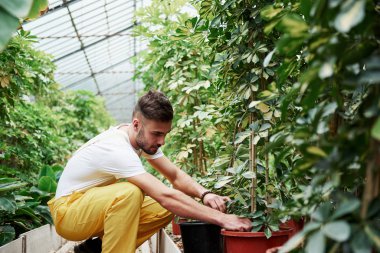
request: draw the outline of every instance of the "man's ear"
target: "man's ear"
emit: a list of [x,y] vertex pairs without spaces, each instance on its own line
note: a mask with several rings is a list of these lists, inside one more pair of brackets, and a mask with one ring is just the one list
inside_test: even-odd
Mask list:
[[135,130],[137,130],[140,124],[140,122],[138,118],[133,118],[132,123],[134,131]]

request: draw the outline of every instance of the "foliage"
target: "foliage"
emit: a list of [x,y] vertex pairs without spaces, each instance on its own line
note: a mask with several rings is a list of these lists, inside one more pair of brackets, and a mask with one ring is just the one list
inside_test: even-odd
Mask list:
[[53,223],[47,206],[46,205],[47,201],[53,197],[56,189],[56,183],[63,169],[61,166],[54,165],[56,166],[45,166],[40,172],[38,186],[38,188],[16,177],[18,175],[22,177],[20,172],[14,170],[12,173],[9,168],[1,167],[2,176],[8,175],[13,177],[4,177],[0,178],[0,201],[1,205],[0,214],[0,245],[6,244],[20,234],[27,231],[40,226],[45,223]]
[[53,78],[53,74],[55,67],[51,60],[51,57],[42,52],[38,51],[32,49],[32,43],[36,41],[35,36],[31,36],[29,32],[20,31],[20,35],[12,38],[7,47],[0,55],[0,118],[5,119],[15,104],[20,102],[23,98],[27,97],[31,100],[33,100],[35,96],[41,96],[47,93],[48,89],[54,84]]
[[31,43],[36,39],[27,32],[20,32],[20,35],[13,38],[6,49],[0,55],[0,71],[3,81],[6,76],[8,82],[0,88],[2,105],[0,129],[0,245],[5,244],[20,234],[47,223],[51,223],[50,213],[45,203],[54,196],[58,180],[63,168],[59,165],[65,163],[72,151],[110,125],[112,120],[106,112],[103,100],[86,91],[64,92],[59,89],[53,78],[54,65],[52,64],[49,56],[32,48]]
[[200,19],[190,17],[186,9],[196,13],[196,9],[182,1],[161,2],[163,1],[152,1],[152,5],[141,10],[137,14],[138,22],[142,24],[135,29],[135,36],[141,36],[149,42],[149,50],[138,57],[138,71],[137,76],[143,79],[147,89],[155,88],[161,90],[167,94],[175,108],[175,117],[172,130],[169,137],[170,141],[165,147],[165,152],[176,160],[178,164],[192,174],[207,174],[206,169],[212,161],[222,146],[221,139],[224,134],[216,125],[223,120],[219,111],[222,101],[216,96],[218,92],[217,87],[211,85],[209,81],[210,64],[209,57],[211,50],[204,42],[200,47],[202,37],[195,30]]
[[20,19],[33,19],[39,17],[40,13],[46,10],[48,6],[48,0],[16,0],[14,1],[1,1],[0,4],[0,52],[4,49],[7,43],[16,29],[20,24]]
[[[302,235],[307,237],[306,251],[310,252],[316,242],[325,241],[323,251],[349,249],[357,253],[360,248],[368,252],[372,246],[378,244],[377,215],[367,216],[369,206],[378,194],[379,166],[379,113],[380,109],[379,92],[379,6],[371,1],[290,1],[247,1],[237,0],[219,1],[203,0],[194,2],[201,16],[171,23],[168,15],[160,29],[153,31],[145,30],[145,36],[150,38],[150,50],[140,68],[145,82],[169,92],[176,102],[188,99],[189,90],[197,89],[199,82],[211,81],[203,90],[209,99],[199,99],[204,108],[217,108],[221,113],[205,119],[216,124],[218,130],[225,130],[216,143],[219,148],[214,157],[215,161],[207,172],[211,179],[200,177],[201,182],[233,197],[237,212],[264,221],[287,216],[309,216],[314,227]],[[187,58],[183,67],[181,51],[190,56],[196,47],[207,67],[196,65],[200,60],[193,61]],[[190,155],[193,142],[183,137],[181,149]],[[186,108],[186,118],[177,120],[176,125],[186,127],[185,121],[197,112]],[[327,205],[331,215],[317,221],[318,213]],[[336,237],[325,230],[324,225],[331,229],[342,228],[342,234],[336,232]],[[159,14],[156,5],[154,19],[157,25]],[[347,211],[343,215],[333,215],[342,208]],[[353,232],[361,235],[353,241]],[[194,73],[203,73],[201,79]],[[182,156],[191,162],[191,156]],[[185,82],[190,86],[183,89]],[[248,193],[252,201],[248,202]]]

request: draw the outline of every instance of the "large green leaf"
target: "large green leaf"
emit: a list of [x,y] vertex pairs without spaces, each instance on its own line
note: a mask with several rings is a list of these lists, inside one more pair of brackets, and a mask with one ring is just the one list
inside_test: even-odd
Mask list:
[[361,230],[354,232],[355,236],[354,235],[350,241],[350,244],[352,248],[354,253],[371,253],[372,245],[373,245],[366,234]]
[[309,238],[305,249],[306,253],[324,253],[325,251],[325,246],[326,242],[324,234],[323,235],[322,231],[318,231],[314,233],[309,237]]
[[341,32],[349,32],[352,28],[358,24],[364,19],[365,15],[365,5],[366,1],[364,0],[349,0],[344,2],[340,9],[340,13],[339,13],[334,22],[334,25],[337,30]]
[[48,192],[53,193],[55,192],[57,187],[57,183],[51,177],[47,176],[42,176],[39,181],[38,186],[39,189]]
[[13,182],[4,183],[0,183],[0,192],[10,191],[12,190],[19,189],[27,185],[27,183],[14,180]]
[[341,204],[336,210],[332,216],[332,219],[336,219],[341,217],[347,214],[351,213],[356,210],[360,207],[360,201],[356,199],[348,199],[350,200],[346,200],[343,202]]
[[290,35],[293,38],[297,38],[302,37],[307,33],[308,27],[308,26],[304,19],[300,16],[296,14],[288,14],[283,17],[278,25],[279,30],[280,30],[285,33]]
[[340,242],[345,241],[349,238],[350,234],[350,227],[346,221],[337,221],[328,223],[324,226],[322,228],[323,233],[328,237],[336,241]]
[[325,222],[329,217],[330,216],[331,204],[329,203],[324,203],[310,216],[317,221],[321,222]]
[[3,211],[10,213],[15,213],[16,208],[16,204],[14,200],[15,199],[13,199],[9,197],[0,197],[0,210]]
[[6,11],[4,9],[0,8],[0,51],[4,49],[7,43],[11,37],[13,32],[15,31],[19,24],[18,18],[15,17],[10,14]]
[[373,127],[372,126],[371,135],[372,137],[380,141],[380,116],[376,121]]
[[19,18],[23,18],[26,17],[30,10],[33,2],[33,0],[7,0],[3,1],[0,1],[0,8],[2,7],[9,13],[14,16]]
[[28,18],[33,19],[37,18],[40,14],[40,11],[42,11],[46,9],[48,5],[48,0],[33,0],[33,4],[28,15]]
[[45,165],[47,166],[45,166],[40,170],[39,177],[40,178],[44,176],[47,176],[53,179],[54,181],[56,177],[55,178],[55,173],[53,169],[49,166]]
[[372,242],[374,243],[378,250],[380,250],[380,231],[376,228],[370,225],[364,227],[366,228],[364,229],[366,233]]
[[6,225],[4,226],[0,226],[0,246],[1,246],[11,241],[15,238],[15,230],[12,226]]
[[261,17],[265,20],[270,20],[276,16],[280,13],[281,13],[282,9],[283,8],[274,8],[274,6],[272,5],[268,5],[261,9],[261,13],[260,11]]

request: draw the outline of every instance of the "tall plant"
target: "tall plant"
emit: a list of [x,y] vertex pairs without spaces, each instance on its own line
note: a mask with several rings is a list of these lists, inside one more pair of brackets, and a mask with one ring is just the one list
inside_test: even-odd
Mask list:
[[380,62],[379,39],[379,6],[372,1],[320,1],[308,2],[290,1],[285,5],[278,1],[273,5],[266,7],[263,14],[268,21],[268,33],[273,27],[282,35],[276,44],[277,52],[286,57],[280,67],[290,73],[294,73],[293,63],[297,61],[305,62],[306,68],[297,77],[297,81],[285,99],[283,115],[286,116],[286,105],[293,104],[300,108],[296,121],[287,127],[283,133],[287,137],[273,142],[279,144],[285,143],[294,147],[303,155],[294,168],[294,176],[312,178],[310,184],[305,187],[305,193],[301,199],[311,215],[311,221],[302,233],[290,243],[286,249],[291,249],[307,235],[306,251],[310,252],[316,244],[324,251],[339,251],[347,248],[355,252],[370,252],[372,247],[379,249],[380,228],[379,189],[379,148],[379,115],[380,109],[378,84],[380,71],[378,67]]
[[[219,133],[214,124],[222,120],[218,108],[221,104],[221,100],[217,98],[218,89],[210,84],[210,64],[209,57],[211,50],[204,41],[205,37],[198,33],[203,28],[198,17],[193,17],[197,12],[196,8],[190,5],[185,1],[164,2],[160,1],[152,1],[151,6],[145,8],[137,13],[137,18],[141,25],[136,28],[135,34],[149,41],[147,52],[139,56],[137,76],[141,77],[145,84],[147,89],[153,88],[162,90],[169,96],[174,106],[175,112],[174,127],[169,137],[171,141],[166,145],[165,149],[170,155],[174,155],[179,165],[191,173],[206,174],[207,168],[218,152],[217,146],[221,146],[220,137],[224,133]],[[190,9],[194,13],[188,13]]]

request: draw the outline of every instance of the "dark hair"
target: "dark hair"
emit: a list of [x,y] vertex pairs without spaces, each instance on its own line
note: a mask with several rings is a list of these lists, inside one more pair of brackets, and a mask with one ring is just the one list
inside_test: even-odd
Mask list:
[[138,101],[135,107],[133,113],[133,117],[139,112],[146,118],[151,120],[155,120],[165,122],[171,121],[173,118],[173,109],[171,104],[167,97],[163,93],[158,91],[154,91],[150,90],[150,91],[141,97]]

